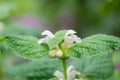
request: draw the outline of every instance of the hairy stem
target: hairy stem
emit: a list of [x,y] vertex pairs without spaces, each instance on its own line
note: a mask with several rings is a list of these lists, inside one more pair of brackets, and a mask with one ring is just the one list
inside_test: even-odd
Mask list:
[[64,75],[64,79],[67,80],[67,71],[66,60],[64,58],[62,61],[63,68],[64,72],[63,70]]

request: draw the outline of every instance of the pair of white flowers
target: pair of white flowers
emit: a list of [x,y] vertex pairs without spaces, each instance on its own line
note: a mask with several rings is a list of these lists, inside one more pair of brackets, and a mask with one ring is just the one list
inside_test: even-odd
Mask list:
[[[81,42],[81,38],[79,38],[76,34],[75,36],[76,32],[73,30],[68,30],[65,35],[64,40],[64,41],[63,45],[69,48],[70,46],[71,48],[71,46],[74,42],[79,43]],[[55,35],[51,32],[47,30],[41,33],[42,36],[44,36],[46,37],[41,39],[37,42],[40,44],[45,43],[50,39],[55,37]]]
[[[67,74],[68,80],[74,80],[76,76],[82,74],[80,72],[76,71],[74,67],[72,65],[68,67],[67,70]],[[54,76],[55,76],[59,79],[57,80],[64,80],[64,76],[62,72],[60,71],[55,71]]]
[[[70,48],[71,47],[73,43],[80,43],[82,41],[81,38],[79,38],[76,34],[75,36],[76,32],[73,30],[68,30],[65,34],[64,39],[64,43],[63,41],[62,46],[67,47],[65,48]],[[47,30],[41,33],[42,36],[46,36],[45,37],[39,40],[38,41],[39,44],[46,43],[47,43],[48,40],[55,37],[55,35],[51,32]],[[63,54],[61,50],[59,49],[57,50],[53,50],[48,54],[52,57],[60,57],[58,58],[62,57]]]

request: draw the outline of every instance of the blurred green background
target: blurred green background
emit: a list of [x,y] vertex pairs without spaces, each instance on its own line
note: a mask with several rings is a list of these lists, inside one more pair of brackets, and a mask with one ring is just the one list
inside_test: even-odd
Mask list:
[[[83,38],[90,35],[94,34],[103,33],[113,35],[120,37],[120,0],[0,0],[0,36],[2,36],[8,34],[14,34],[31,35],[40,38],[40,35],[41,31],[45,30],[49,30],[53,32],[56,32],[57,30],[66,29],[71,29],[75,30],[80,37]],[[10,67],[16,65],[21,64],[28,61],[29,60],[25,60],[16,55],[12,54],[10,53],[12,53],[6,45],[5,43],[0,43],[0,80],[4,77],[5,78],[6,77],[4,73],[2,71],[3,67]],[[120,59],[119,61],[120,55],[120,51],[118,51],[114,57],[113,60],[115,64],[116,68],[116,71],[114,75],[116,78],[112,79],[114,80],[118,80],[118,79],[120,76]]]

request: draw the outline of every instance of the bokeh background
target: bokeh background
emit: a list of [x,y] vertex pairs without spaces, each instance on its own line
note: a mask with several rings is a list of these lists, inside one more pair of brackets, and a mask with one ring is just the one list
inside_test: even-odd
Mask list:
[[[12,34],[31,35],[40,38],[40,33],[45,30],[49,30],[53,32],[56,32],[57,30],[68,29],[72,29],[76,31],[78,35],[82,38],[95,34],[102,33],[113,35],[120,37],[120,0],[0,0],[0,36],[8,34]],[[11,67],[15,65],[21,64],[27,61],[28,61],[14,54],[10,54],[13,52],[9,50],[9,48],[4,44],[6,43],[0,43],[0,80],[6,77],[4,73],[2,72],[3,67]],[[120,51],[117,51],[117,52],[113,58],[114,63],[116,68],[114,75],[116,80],[119,80],[120,74]]]

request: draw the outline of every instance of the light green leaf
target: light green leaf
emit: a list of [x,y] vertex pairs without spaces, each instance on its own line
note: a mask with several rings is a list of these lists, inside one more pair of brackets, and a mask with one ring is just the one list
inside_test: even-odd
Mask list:
[[82,42],[78,44],[75,44],[70,48],[65,51],[67,53],[65,54],[72,57],[76,57],[80,58],[81,53],[83,55],[95,56],[96,55],[110,53],[114,51],[115,50],[120,48],[120,38],[116,37],[103,34],[96,34],[98,35],[94,35],[86,38],[82,40]]
[[55,38],[50,39],[48,42],[47,42],[51,50],[52,49],[56,47],[56,45],[57,45],[63,41],[65,34],[67,30],[62,30],[55,33]]
[[38,44],[38,39],[34,37],[29,36],[25,36],[15,35],[16,36],[10,35],[10,36],[6,36],[7,41],[6,39],[6,41],[11,48],[15,51],[16,51],[16,53],[23,57],[27,58],[28,59],[40,59],[42,57],[47,56],[49,48],[48,50],[48,46],[43,44],[41,45]]

